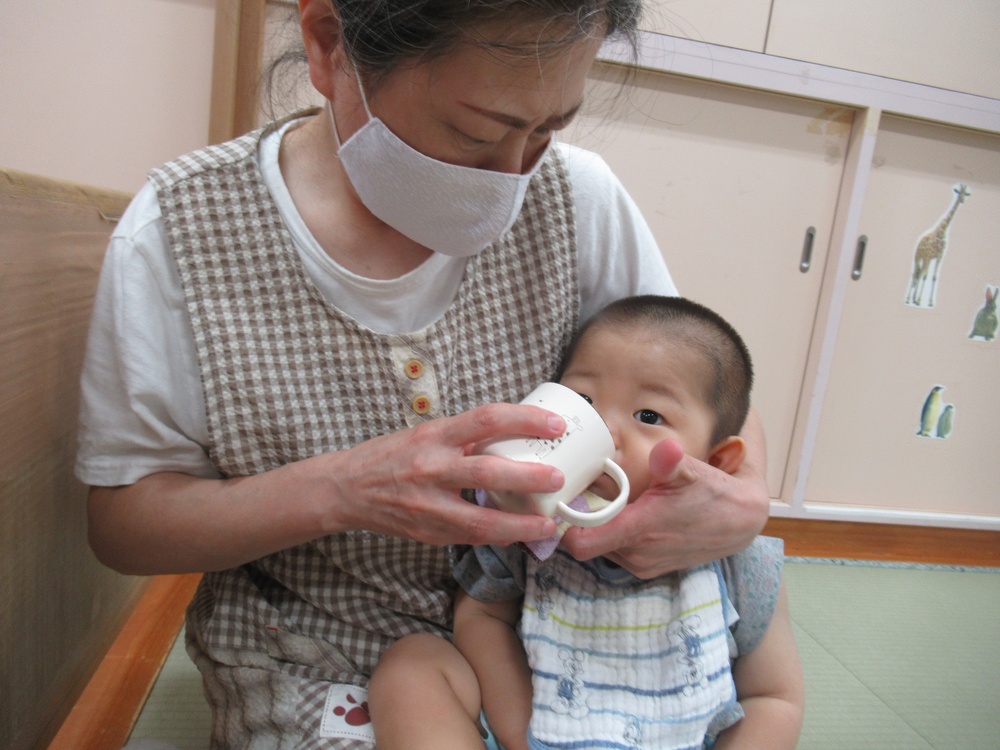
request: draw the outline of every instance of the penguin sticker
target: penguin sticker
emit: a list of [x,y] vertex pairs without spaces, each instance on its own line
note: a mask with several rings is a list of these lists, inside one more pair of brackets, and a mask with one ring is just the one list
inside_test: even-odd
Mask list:
[[948,438],[952,431],[954,422],[954,404],[946,404],[942,410],[936,426],[936,437],[941,438]]
[[955,408],[953,404],[945,404],[942,396],[945,386],[937,384],[933,386],[924,401],[920,417],[920,425],[916,435],[921,437],[934,438],[948,438],[953,429]]

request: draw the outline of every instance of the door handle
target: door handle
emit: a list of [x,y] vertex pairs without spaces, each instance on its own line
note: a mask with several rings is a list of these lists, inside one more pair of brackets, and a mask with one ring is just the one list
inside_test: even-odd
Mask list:
[[868,243],[868,239],[867,235],[862,235],[858,238],[851,277],[854,281],[861,278],[864,259],[866,248]]
[[806,231],[803,243],[802,252],[799,267],[800,272],[805,273],[809,271],[811,266],[811,260],[816,232],[815,226],[809,226]]

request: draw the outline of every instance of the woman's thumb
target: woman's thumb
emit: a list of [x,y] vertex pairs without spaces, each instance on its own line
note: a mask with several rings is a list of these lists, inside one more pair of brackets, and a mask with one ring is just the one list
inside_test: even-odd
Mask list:
[[681,477],[681,468],[685,454],[683,448],[677,440],[667,439],[656,444],[651,450],[649,460],[652,485],[670,485],[678,482]]

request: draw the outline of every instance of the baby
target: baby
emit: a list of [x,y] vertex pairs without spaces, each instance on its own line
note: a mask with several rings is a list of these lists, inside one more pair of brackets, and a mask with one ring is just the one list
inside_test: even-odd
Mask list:
[[[454,569],[461,588],[455,606],[454,643],[427,634],[403,638],[386,653],[371,679],[369,702],[379,750],[431,748],[482,748],[485,736],[507,750],[558,748],[644,748],[739,747],[794,748],[803,722],[803,680],[781,577],[781,540],[760,537],[745,551],[726,559],[644,581],[603,558],[580,562],[560,550],[541,562],[519,547],[468,549]],[[683,298],[643,296],[613,302],[584,326],[573,341],[558,379],[593,404],[614,434],[618,462],[629,477],[631,502],[650,486],[649,452],[663,440],[675,440],[688,455],[730,473],[738,470],[746,451],[739,434],[749,409],[752,369],[748,350],[732,327],[713,311]],[[599,495],[616,491],[599,481],[592,489]]]

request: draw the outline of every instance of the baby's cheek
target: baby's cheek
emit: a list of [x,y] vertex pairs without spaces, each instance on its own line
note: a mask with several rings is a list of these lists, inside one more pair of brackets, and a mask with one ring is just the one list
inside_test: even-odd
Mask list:
[[[619,461],[619,464],[629,479],[629,502],[634,501],[649,488],[650,478],[648,463],[639,465],[635,462]],[[607,500],[612,500],[618,496],[620,490],[614,479],[609,474],[603,474],[588,488],[591,492]]]
[[[639,467],[626,465],[622,462],[621,466],[629,480],[629,502],[633,501],[646,491],[650,482],[648,466]],[[616,482],[609,475],[605,474],[600,477],[590,489],[599,496],[606,499],[613,500],[619,493],[619,488]]]
[[633,502],[647,490],[650,484],[650,476],[648,463],[638,466],[623,466],[630,483],[629,502]]

